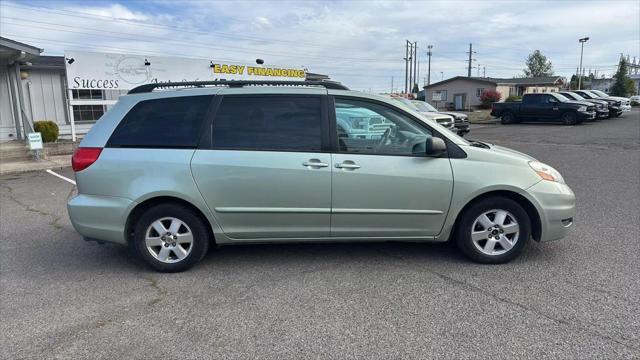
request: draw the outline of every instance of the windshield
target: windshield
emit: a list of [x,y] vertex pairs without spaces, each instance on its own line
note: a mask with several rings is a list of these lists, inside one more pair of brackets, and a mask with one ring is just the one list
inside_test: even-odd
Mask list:
[[433,107],[433,106],[426,102],[417,100],[413,100],[412,103],[418,110],[426,112],[437,112],[438,110]]
[[586,100],[586,99],[578,94],[574,93],[561,93],[566,97],[571,98],[578,101],[582,101]]
[[587,99],[592,99],[596,96],[594,95],[593,95],[585,91],[581,91],[577,93],[579,93],[579,94]]
[[558,93],[551,93],[549,94],[553,96],[561,102],[566,102],[571,101],[570,99]]
[[[590,95],[594,98],[598,98],[602,97],[604,96],[602,96],[597,93],[593,91],[587,91],[585,90],[584,92]],[[608,96],[606,96],[603,97],[607,97]]]
[[591,90],[591,92],[602,97],[608,97],[609,95],[603,92],[604,91],[596,90]]
[[404,98],[394,97],[392,97],[392,99],[403,104],[403,105],[411,110],[415,110],[414,111],[418,110],[416,106],[409,100]]

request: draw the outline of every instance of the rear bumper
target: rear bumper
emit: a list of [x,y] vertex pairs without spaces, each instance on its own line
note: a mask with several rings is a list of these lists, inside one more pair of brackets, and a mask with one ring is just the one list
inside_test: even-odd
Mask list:
[[574,228],[575,205],[575,195],[568,185],[544,180],[527,189],[527,193],[533,197],[536,201],[541,222],[541,230],[540,241],[542,242],[560,239],[566,236]]
[[71,222],[74,227],[83,237],[101,241],[126,244],[125,229],[127,217],[131,209],[135,206],[135,202],[125,198],[116,197],[80,194],[68,201],[67,208]]

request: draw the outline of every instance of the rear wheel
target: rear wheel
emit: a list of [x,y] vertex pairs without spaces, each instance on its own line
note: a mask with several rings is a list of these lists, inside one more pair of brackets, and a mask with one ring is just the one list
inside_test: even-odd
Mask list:
[[141,258],[154,269],[163,272],[176,272],[183,271],[191,267],[200,260],[206,254],[210,241],[206,225],[202,219],[190,209],[178,204],[167,203],[155,206],[149,209],[141,216],[134,229],[134,243],[136,251]]
[[504,112],[501,117],[501,123],[504,124],[512,124],[516,122],[516,119],[513,113],[509,112]]
[[472,204],[462,215],[458,222],[455,235],[455,240],[458,247],[465,255],[474,261],[482,263],[505,263],[517,257],[523,249],[531,234],[530,220],[525,210],[516,202],[510,199],[501,197],[489,197]]
[[577,117],[575,113],[571,112],[567,112],[563,114],[562,115],[561,120],[564,125],[575,125],[577,122]]

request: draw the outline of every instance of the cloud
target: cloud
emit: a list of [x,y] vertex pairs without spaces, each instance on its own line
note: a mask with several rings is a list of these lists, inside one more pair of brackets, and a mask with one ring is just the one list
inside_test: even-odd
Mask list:
[[404,82],[404,44],[406,39],[418,42],[421,79],[426,73],[426,45],[433,44],[432,79],[466,74],[469,42],[474,44],[474,66],[486,67],[487,76],[504,77],[521,74],[526,55],[538,48],[553,62],[557,74],[571,76],[579,61],[578,37],[591,36],[585,48],[584,63],[586,68],[597,68],[609,74],[614,72],[620,53],[639,56],[640,28],[640,4],[636,1],[431,1],[427,2],[363,1],[210,1],[178,2],[166,0],[139,2],[51,2],[22,3],[4,1],[0,2],[0,34],[44,48],[46,53],[62,54],[64,49],[137,53],[253,62],[255,58],[264,58],[267,63],[308,67],[310,71],[324,73],[356,89],[389,90],[392,76],[396,85]]

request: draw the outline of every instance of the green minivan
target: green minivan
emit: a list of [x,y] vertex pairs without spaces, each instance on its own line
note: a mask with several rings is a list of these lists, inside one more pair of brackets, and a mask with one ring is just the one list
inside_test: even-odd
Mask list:
[[71,159],[79,193],[67,203],[72,224],[85,239],[131,245],[150,266],[159,271],[170,272],[186,270],[203,258],[210,246],[286,242],[397,241],[454,241],[463,254],[480,263],[504,263],[518,256],[530,237],[539,242],[564,238],[573,226],[575,196],[558,171],[526,155],[503,147],[463,139],[420,114],[383,97],[352,91],[336,82],[215,81],[211,82],[151,84],[132,89],[92,127]]

